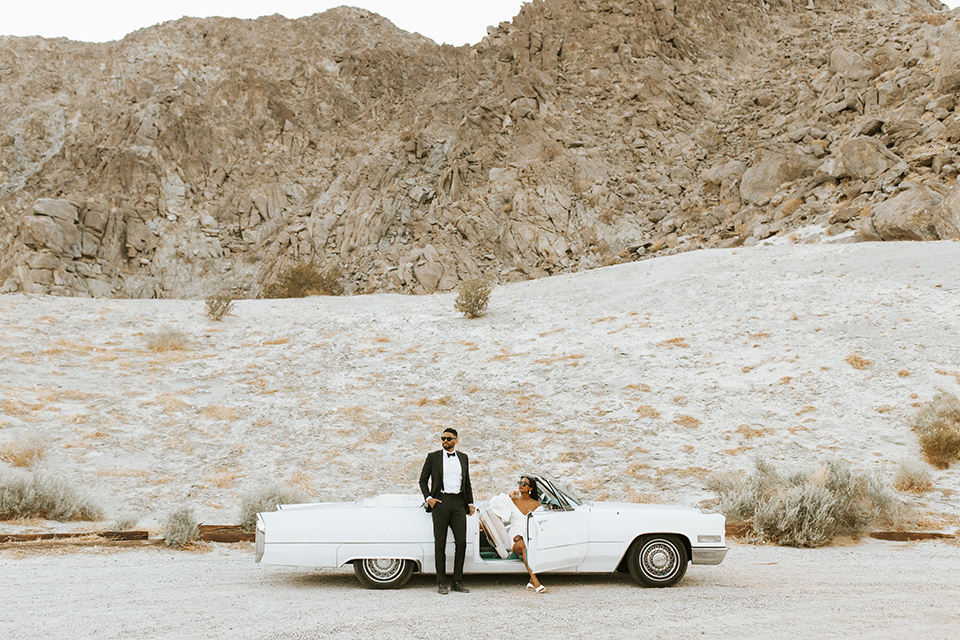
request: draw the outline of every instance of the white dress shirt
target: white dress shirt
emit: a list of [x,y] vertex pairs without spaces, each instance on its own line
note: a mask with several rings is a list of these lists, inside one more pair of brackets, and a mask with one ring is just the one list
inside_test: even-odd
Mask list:
[[449,493],[456,494],[461,492],[462,484],[462,469],[458,455],[454,454],[453,456],[448,455],[448,452],[443,451],[443,493]]

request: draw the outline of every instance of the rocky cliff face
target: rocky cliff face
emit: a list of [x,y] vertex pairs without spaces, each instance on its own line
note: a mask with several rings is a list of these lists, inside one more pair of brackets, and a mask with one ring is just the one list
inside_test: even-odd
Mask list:
[[449,290],[465,279],[487,273],[502,281],[531,278],[697,248],[749,245],[780,235],[789,241],[939,239],[960,237],[960,157],[960,11],[948,12],[935,0],[729,1],[716,0],[535,0],[473,47],[439,46],[364,10],[341,8],[292,22],[277,15],[256,20],[185,19],[136,32],[117,42],[98,44],[31,38],[0,38],[0,290],[106,297],[202,297],[224,289],[254,297],[284,266],[303,259],[342,269],[348,292]]

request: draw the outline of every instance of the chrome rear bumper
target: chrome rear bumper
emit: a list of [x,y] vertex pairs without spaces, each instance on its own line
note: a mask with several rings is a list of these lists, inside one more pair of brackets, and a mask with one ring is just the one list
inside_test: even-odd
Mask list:
[[723,560],[729,548],[723,548],[693,548],[691,560],[692,564],[701,565],[719,565]]
[[265,537],[264,533],[261,529],[261,526],[257,526],[256,530],[255,549],[255,562],[259,563],[263,557],[265,545]]

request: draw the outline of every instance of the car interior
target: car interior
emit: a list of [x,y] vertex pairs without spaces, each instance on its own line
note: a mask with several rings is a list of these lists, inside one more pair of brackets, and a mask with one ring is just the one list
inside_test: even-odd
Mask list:
[[[488,507],[478,510],[480,522],[480,529],[481,533],[479,542],[480,556],[485,560],[519,560],[518,556],[512,552],[512,539],[501,519]],[[556,490],[552,484],[541,477],[537,477],[540,499],[543,509],[554,510],[568,510],[577,503],[564,494]]]
[[493,560],[518,558],[512,551],[512,540],[505,526],[498,516],[496,516],[490,508],[483,508],[479,510],[481,536],[480,537],[480,556],[485,560]]

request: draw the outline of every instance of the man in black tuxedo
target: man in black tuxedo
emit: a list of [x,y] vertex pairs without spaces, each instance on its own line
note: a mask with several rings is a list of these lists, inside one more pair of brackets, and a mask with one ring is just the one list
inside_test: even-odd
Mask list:
[[448,527],[453,531],[455,542],[455,560],[452,587],[453,591],[465,593],[470,592],[463,584],[463,569],[466,552],[466,516],[474,514],[475,510],[469,474],[469,462],[466,454],[455,451],[459,435],[454,428],[446,428],[441,438],[443,449],[428,453],[419,480],[420,488],[426,502],[426,510],[432,514],[435,540],[435,560],[439,594],[447,594],[445,554]]

